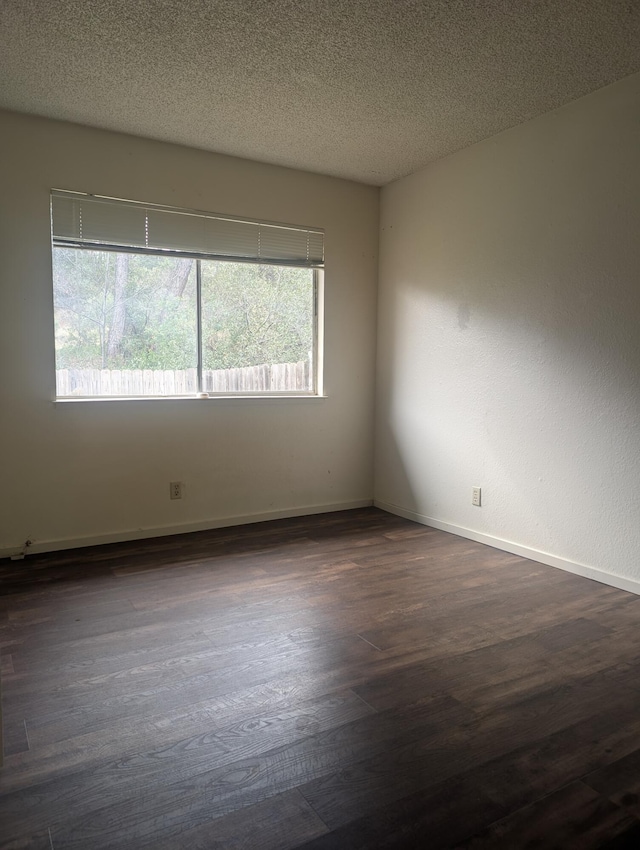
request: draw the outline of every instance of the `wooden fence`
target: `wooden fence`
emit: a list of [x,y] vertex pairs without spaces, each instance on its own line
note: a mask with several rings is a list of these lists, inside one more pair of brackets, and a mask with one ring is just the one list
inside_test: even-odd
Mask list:
[[[61,369],[56,371],[57,397],[134,396],[149,396],[194,395],[197,391],[197,369],[177,370],[133,370]],[[203,391],[212,393],[312,391],[310,362],[305,361],[294,363],[275,364],[222,370],[203,370]]]

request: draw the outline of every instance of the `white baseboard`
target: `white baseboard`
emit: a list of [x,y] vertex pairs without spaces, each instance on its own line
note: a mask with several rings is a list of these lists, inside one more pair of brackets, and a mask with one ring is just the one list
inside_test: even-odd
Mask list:
[[605,571],[576,562],[487,534],[429,517],[374,498],[373,504],[380,509],[433,528],[447,532],[550,566],[555,567],[604,584],[640,595],[640,582],[605,572]]
[[[374,502],[370,499],[319,505],[315,505],[236,516],[226,517],[177,525],[134,529],[82,537],[56,539],[44,541],[37,540],[28,547],[27,553],[32,554],[105,544],[194,532],[287,518],[354,509],[371,506]],[[0,549],[0,557],[20,557],[25,551],[19,547]]]

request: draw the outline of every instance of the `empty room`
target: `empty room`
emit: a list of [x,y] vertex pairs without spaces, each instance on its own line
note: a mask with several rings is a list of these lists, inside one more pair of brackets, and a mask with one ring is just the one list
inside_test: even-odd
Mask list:
[[640,838],[640,5],[628,0],[464,0],[4,0],[0,6],[0,754],[0,850],[401,850],[405,848],[638,848]]

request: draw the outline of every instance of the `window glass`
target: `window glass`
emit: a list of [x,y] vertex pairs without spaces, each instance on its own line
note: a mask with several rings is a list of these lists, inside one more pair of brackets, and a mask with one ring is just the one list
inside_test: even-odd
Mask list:
[[312,391],[314,386],[314,270],[281,266],[208,261],[202,261],[202,324],[203,388],[207,392],[245,391]]
[[[57,397],[177,396],[210,393],[315,392],[316,309],[316,271],[306,268],[53,246],[53,260]],[[199,363],[199,336],[202,356]]]
[[57,393],[61,396],[164,395],[195,393],[197,389],[197,348],[196,261],[190,259],[55,247],[53,257]]

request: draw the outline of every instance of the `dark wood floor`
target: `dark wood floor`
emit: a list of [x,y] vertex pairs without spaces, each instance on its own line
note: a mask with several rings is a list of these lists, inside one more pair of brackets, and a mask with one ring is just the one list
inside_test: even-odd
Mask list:
[[41,850],[123,848],[251,850],[364,850],[368,848],[640,848],[640,598],[590,581],[368,508],[356,511],[1,562],[0,632],[6,757],[0,776],[0,848]]

